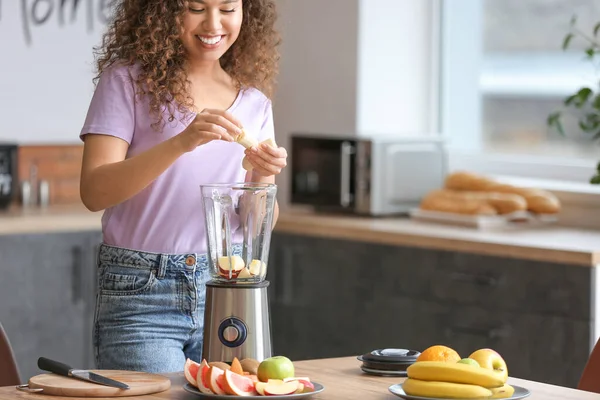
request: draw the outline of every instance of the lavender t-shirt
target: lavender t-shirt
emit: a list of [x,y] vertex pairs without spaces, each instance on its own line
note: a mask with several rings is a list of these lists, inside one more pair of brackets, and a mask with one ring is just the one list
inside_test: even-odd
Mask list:
[[[200,184],[243,182],[246,172],[241,166],[245,148],[236,142],[213,141],[179,157],[169,168],[147,187],[132,198],[105,210],[102,219],[103,239],[106,244],[142,251],[172,254],[205,253],[207,248],[203,207],[199,188]],[[128,159],[180,133],[185,129],[191,118],[182,124],[182,115],[177,114],[174,122],[168,122],[162,131],[154,131],[151,126],[155,118],[150,114],[148,98],[141,99],[136,95],[132,77],[135,73],[135,67],[117,66],[104,71],[95,90],[80,137],[89,133],[109,135],[123,139],[130,144],[127,154]],[[271,103],[269,99],[257,89],[250,88],[240,92],[228,111],[241,121],[246,131],[260,142],[268,138],[274,138],[274,130]]]

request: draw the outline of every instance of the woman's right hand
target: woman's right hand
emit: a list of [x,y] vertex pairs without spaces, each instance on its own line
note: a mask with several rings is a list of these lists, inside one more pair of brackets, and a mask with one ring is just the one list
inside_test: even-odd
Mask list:
[[223,140],[233,142],[237,136],[241,133],[242,124],[230,113],[226,111],[211,109],[205,109],[195,117],[188,127],[174,138],[180,145],[184,152],[188,152],[192,151],[197,147],[214,140]]

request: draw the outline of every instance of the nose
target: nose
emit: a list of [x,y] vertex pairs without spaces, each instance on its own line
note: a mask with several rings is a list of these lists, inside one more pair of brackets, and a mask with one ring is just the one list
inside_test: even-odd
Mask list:
[[222,26],[221,21],[221,17],[220,10],[216,9],[206,13],[206,17],[203,23],[203,29],[207,32],[215,33],[220,31]]

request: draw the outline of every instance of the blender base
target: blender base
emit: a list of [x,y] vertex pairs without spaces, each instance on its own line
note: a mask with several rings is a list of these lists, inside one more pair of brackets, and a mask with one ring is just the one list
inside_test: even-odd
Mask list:
[[268,281],[253,283],[224,283],[216,281],[209,281],[206,285],[206,300],[204,318],[203,347],[203,357],[207,362],[218,361],[230,363],[236,357],[240,360],[247,358],[255,359],[261,361],[272,356],[272,342],[267,289],[269,285]]

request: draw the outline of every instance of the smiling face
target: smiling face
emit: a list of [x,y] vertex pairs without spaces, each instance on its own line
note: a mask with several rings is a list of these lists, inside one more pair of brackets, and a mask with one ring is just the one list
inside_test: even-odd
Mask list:
[[181,37],[182,42],[192,62],[212,62],[216,61],[229,49],[239,36],[243,18],[242,5],[242,0],[189,0],[189,7],[183,18],[183,31]]

